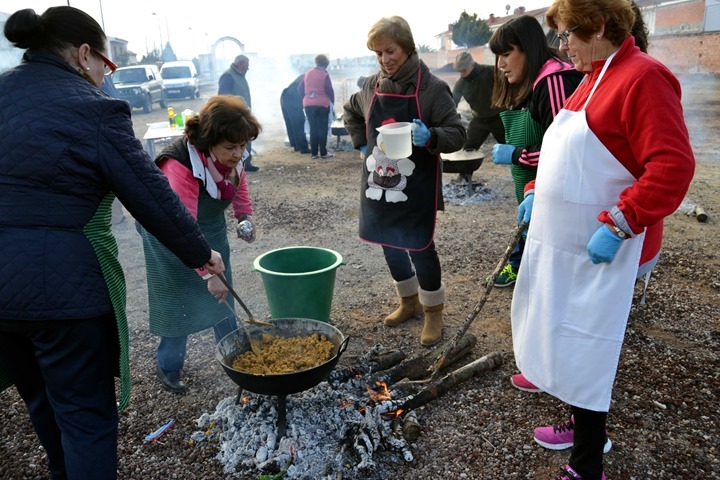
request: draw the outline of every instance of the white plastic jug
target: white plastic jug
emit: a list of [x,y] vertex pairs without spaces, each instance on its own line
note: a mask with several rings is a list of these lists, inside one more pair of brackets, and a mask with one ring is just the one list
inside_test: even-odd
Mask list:
[[380,134],[378,137],[378,144],[388,158],[395,159],[408,158],[412,153],[411,131],[415,124],[408,122],[397,122],[387,124],[377,128],[377,130]]

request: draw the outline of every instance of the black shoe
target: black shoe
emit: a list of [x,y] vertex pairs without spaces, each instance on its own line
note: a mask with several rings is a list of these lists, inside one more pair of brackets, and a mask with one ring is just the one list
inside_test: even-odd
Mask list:
[[312,152],[308,149],[303,149],[305,150],[299,150],[298,152],[301,154],[309,154]]
[[158,365],[156,372],[158,378],[165,389],[177,394],[186,394],[187,388],[180,377],[179,372],[170,372],[167,375]]
[[247,172],[255,172],[259,170],[259,167],[253,165],[249,163],[246,163],[244,169]]

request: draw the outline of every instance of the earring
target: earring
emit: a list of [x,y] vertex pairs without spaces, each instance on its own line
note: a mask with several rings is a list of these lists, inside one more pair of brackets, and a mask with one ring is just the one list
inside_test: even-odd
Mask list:
[[90,69],[90,67],[86,67],[86,70],[89,71]]
[[599,35],[597,35],[597,37],[599,40],[601,36]]

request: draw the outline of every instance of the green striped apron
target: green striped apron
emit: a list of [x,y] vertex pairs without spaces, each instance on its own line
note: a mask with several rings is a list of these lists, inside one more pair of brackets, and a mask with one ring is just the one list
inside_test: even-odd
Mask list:
[[[143,229],[141,233],[145,255],[147,276],[149,311],[149,329],[151,333],[161,336],[174,337],[186,336],[209,328],[229,316],[228,308],[220,303],[207,291],[207,281],[202,279],[195,270],[187,267],[152,235]],[[203,189],[198,199],[198,224],[211,248],[221,254],[226,267],[225,276],[232,285],[232,273],[230,261],[230,252],[225,215],[225,211],[231,202],[211,198]],[[233,305],[232,298],[228,297],[228,304]]]
[[109,193],[100,203],[98,209],[93,217],[84,228],[83,232],[93,248],[98,259],[105,282],[108,289],[116,320],[120,348],[119,365],[121,392],[119,406],[120,411],[124,410],[129,403],[131,388],[131,381],[129,365],[129,332],[126,314],[126,287],[124,275],[121,265],[118,259],[118,246],[115,238],[111,231],[112,205],[115,198],[115,194]]
[[[516,147],[541,146],[544,133],[544,129],[540,123],[533,119],[529,109],[524,109],[520,110],[507,110],[499,113],[505,128],[506,143]],[[518,205],[524,200],[524,188],[531,180],[535,179],[537,169],[526,169],[513,163],[510,168],[514,182],[516,197]]]
[[[121,265],[118,260],[118,248],[116,240],[111,231],[112,205],[115,198],[115,194],[109,193],[100,203],[94,216],[84,228],[83,232],[91,245],[98,259],[105,282],[108,289],[116,320],[118,335],[120,356],[117,360],[120,374],[121,394],[119,405],[120,411],[124,410],[129,402],[131,387],[131,382],[129,366],[129,337],[126,313],[126,289],[124,275]],[[12,382],[6,372],[0,369],[0,392],[11,386]]]

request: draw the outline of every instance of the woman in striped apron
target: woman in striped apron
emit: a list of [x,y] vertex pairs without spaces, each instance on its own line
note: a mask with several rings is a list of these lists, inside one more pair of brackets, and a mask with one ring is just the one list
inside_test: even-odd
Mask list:
[[[504,125],[507,144],[496,144],[492,151],[494,164],[509,165],[514,183],[517,204],[523,201],[523,190],[526,184],[535,177],[538,165],[539,153],[544,134],[569,95],[573,92],[582,79],[582,75],[565,62],[558,51],[548,46],[541,26],[535,17],[524,15],[502,25],[493,33],[489,45],[496,57],[496,66],[502,77],[495,82],[493,98],[494,105],[509,109],[500,113]],[[522,238],[505,267],[496,280],[495,287],[509,287],[515,283],[524,247]]]
[[[240,228],[237,235],[250,243],[255,239],[252,221],[252,207],[242,162],[247,156],[247,144],[258,137],[261,126],[248,107],[238,96],[220,95],[210,99],[197,114],[188,120],[185,128],[186,136],[178,139],[159,154],[156,163],[166,175],[172,187],[196,219],[212,248],[221,253],[227,269],[226,273],[227,281],[232,282],[225,210],[232,205],[234,217],[240,222],[244,221],[252,227],[246,236]],[[233,299],[220,279],[203,270],[190,271],[149,232],[141,230],[147,271],[150,331],[161,337],[157,352],[157,376],[163,386],[172,392],[182,394],[187,388],[181,377],[188,335],[213,327],[216,341],[237,328],[235,317],[228,317],[226,302],[232,306]]]

